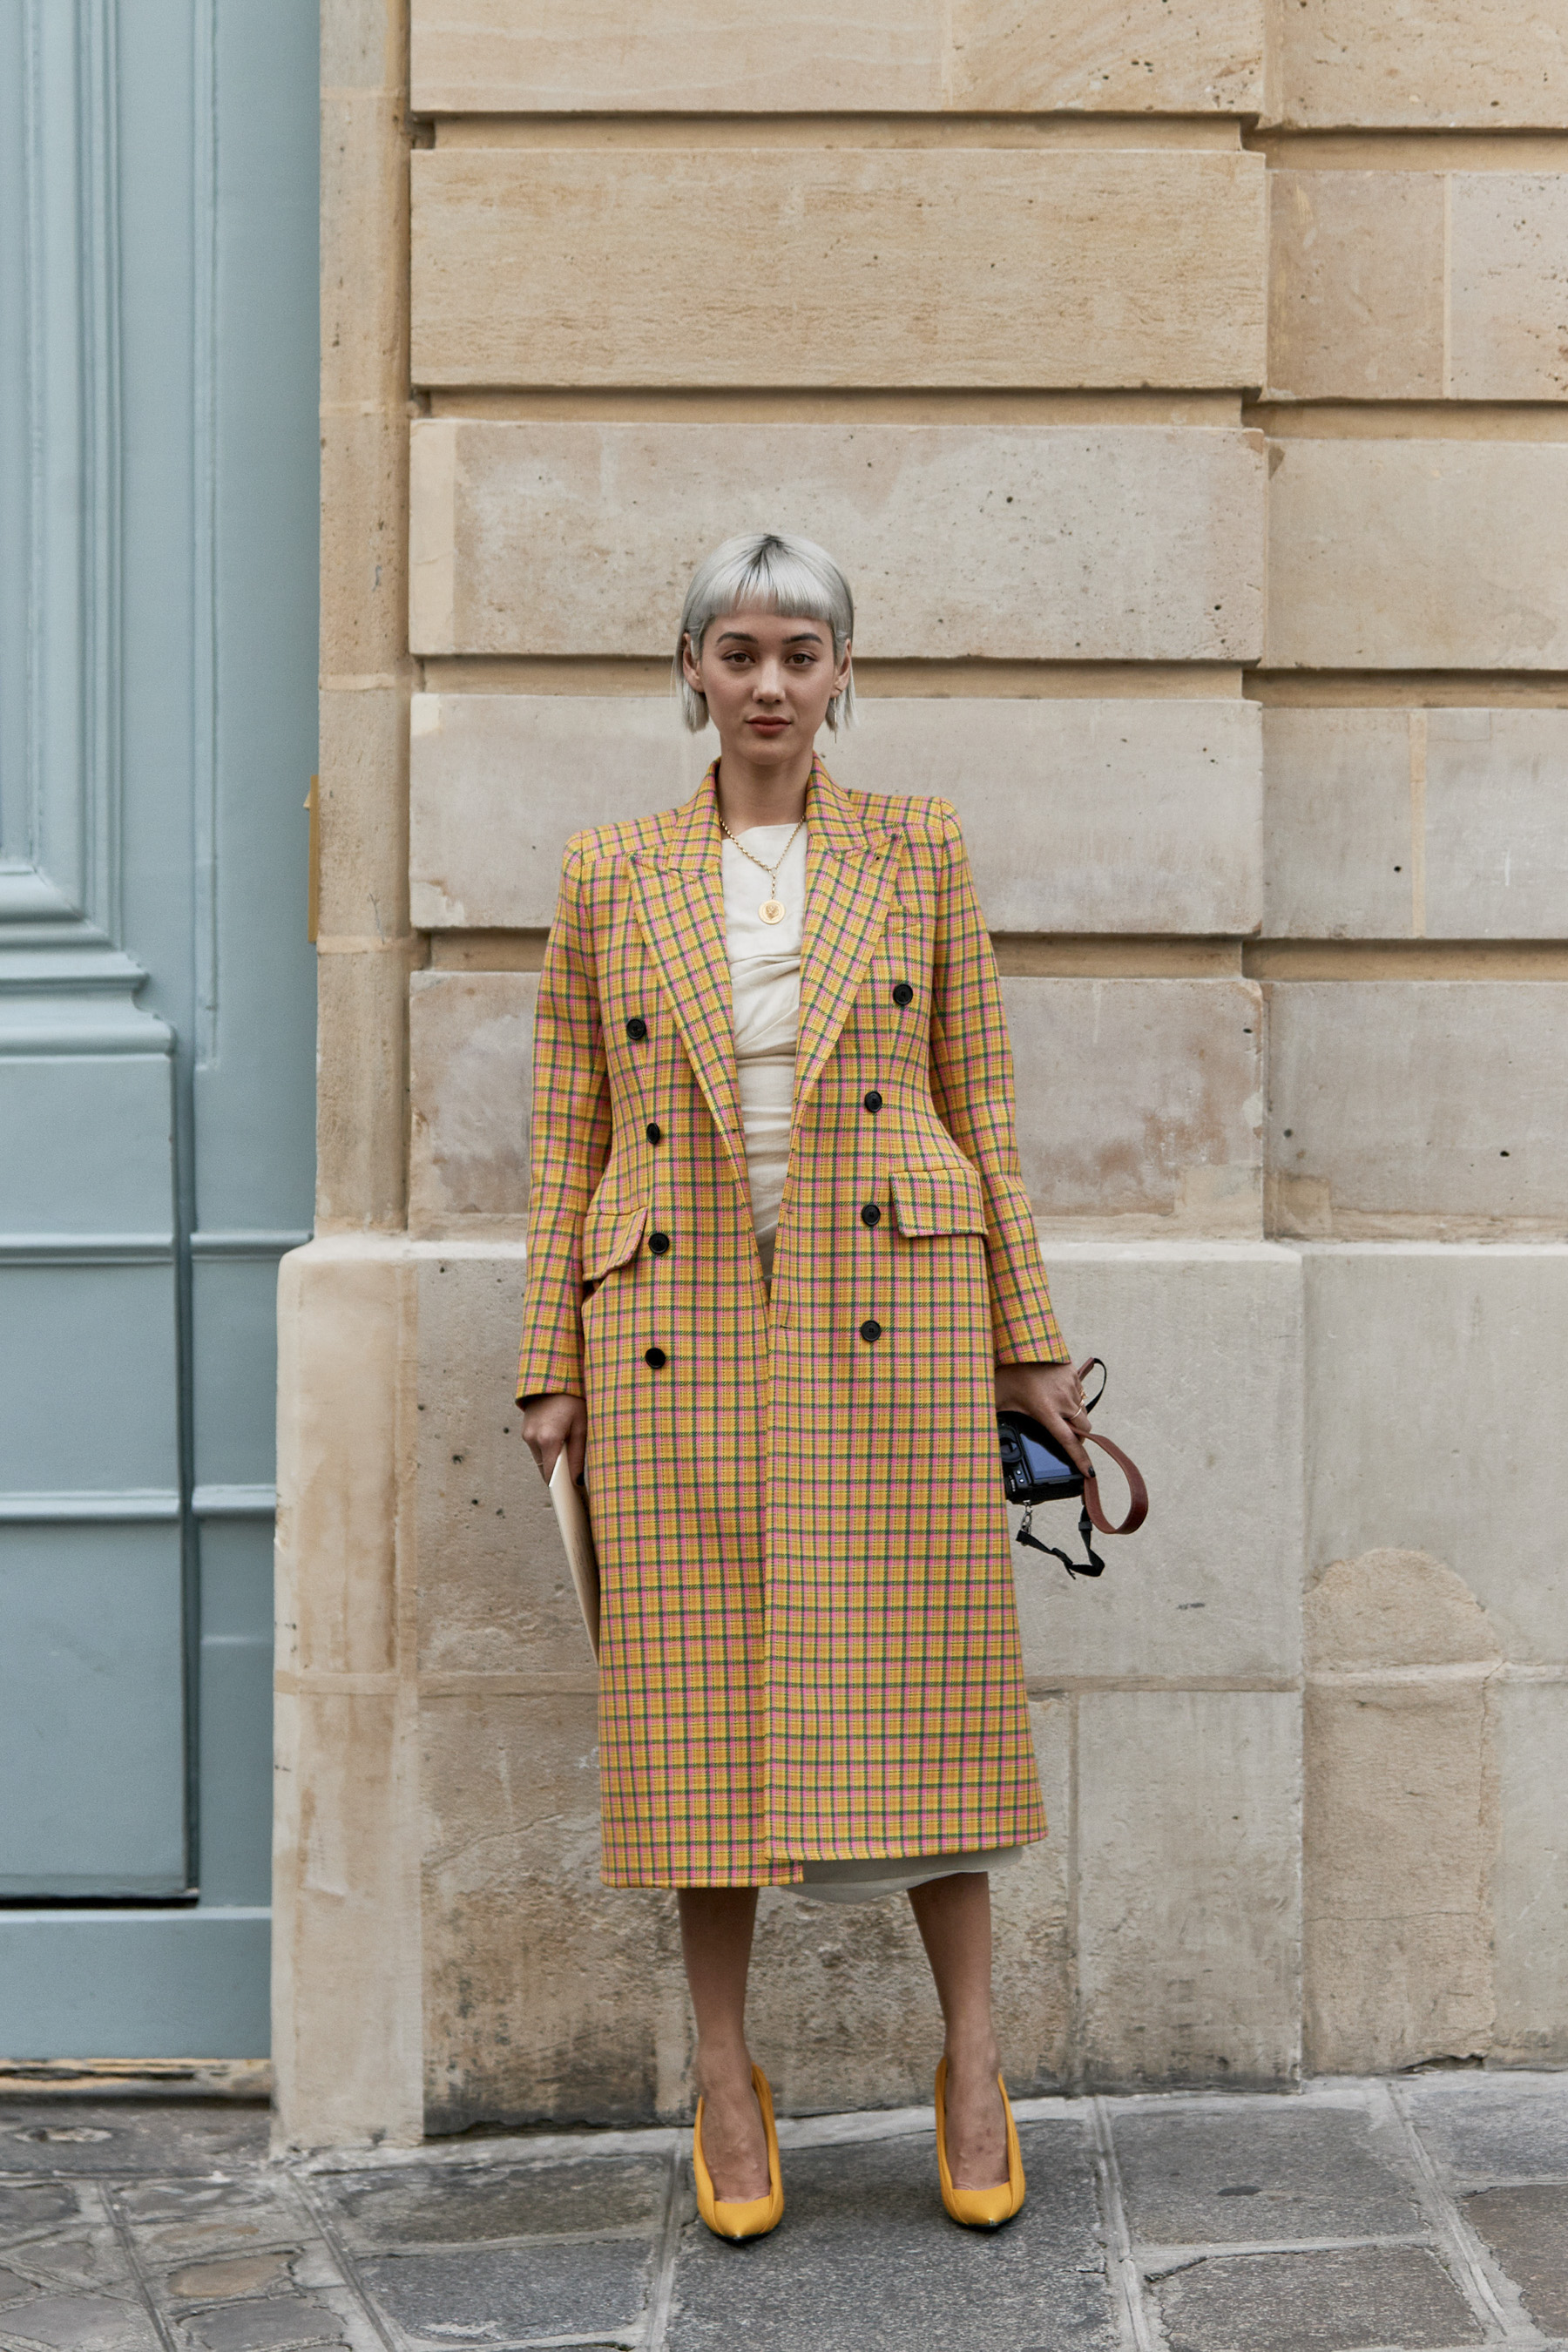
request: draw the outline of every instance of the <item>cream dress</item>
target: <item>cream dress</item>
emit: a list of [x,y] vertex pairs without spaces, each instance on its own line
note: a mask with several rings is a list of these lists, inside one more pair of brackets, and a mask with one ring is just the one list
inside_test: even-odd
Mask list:
[[[751,859],[726,837],[721,852],[737,1066],[754,1227],[765,1276],[769,1280],[788,1157],[806,880],[806,832],[803,825],[790,845],[791,826],[753,827],[742,835]],[[900,1891],[959,1872],[996,1871],[1017,1860],[1021,1846],[996,1850],[873,1861],[805,1862],[802,1891],[819,1900],[854,1902]],[[775,890],[786,912],[776,925],[764,924],[757,910],[768,893],[767,875],[751,858],[775,873]]]

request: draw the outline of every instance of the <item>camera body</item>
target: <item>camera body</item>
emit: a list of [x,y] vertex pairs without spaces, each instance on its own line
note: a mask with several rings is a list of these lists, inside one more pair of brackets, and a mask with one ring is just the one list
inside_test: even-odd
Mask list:
[[1006,1499],[1011,1505],[1025,1506],[1049,1500],[1082,1497],[1085,1487],[1084,1476],[1057,1448],[1044,1426],[1030,1415],[1016,1412],[1002,1412],[997,1414],[999,1445]]

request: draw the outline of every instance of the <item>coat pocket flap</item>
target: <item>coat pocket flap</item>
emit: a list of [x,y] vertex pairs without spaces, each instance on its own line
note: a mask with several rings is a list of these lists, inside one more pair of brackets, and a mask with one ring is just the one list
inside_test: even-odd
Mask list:
[[638,1250],[649,1214],[645,1205],[590,1224],[584,1231],[583,1252],[583,1280],[594,1283],[631,1259]]
[[892,1197],[899,1231],[906,1237],[915,1238],[973,1234],[985,1235],[984,1189],[978,1172],[966,1165],[962,1167],[918,1168],[896,1171],[891,1178]]

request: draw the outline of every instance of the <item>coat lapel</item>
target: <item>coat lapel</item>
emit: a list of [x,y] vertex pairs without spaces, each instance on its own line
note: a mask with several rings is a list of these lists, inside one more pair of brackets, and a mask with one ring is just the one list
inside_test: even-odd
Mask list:
[[795,1118],[831,1054],[883,930],[899,869],[901,834],[886,829],[872,814],[877,800],[842,792],[817,761],[808,792],[807,908],[803,945],[794,1106]]
[[655,848],[638,849],[630,861],[639,927],[658,970],[672,1014],[745,1197],[749,1189],[735,1053],[714,774],[711,766],[696,796],[677,812],[669,835]]

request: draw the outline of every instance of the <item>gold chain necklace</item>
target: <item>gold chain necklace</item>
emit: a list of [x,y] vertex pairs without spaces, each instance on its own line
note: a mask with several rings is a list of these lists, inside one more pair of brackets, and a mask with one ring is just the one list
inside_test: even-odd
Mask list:
[[772,927],[784,919],[786,909],[777,895],[776,877],[805,823],[804,815],[794,829],[783,852],[772,868],[737,839],[721,815],[719,819],[721,832],[737,850],[768,877],[769,887],[768,895],[759,905],[756,911],[762,920]]

